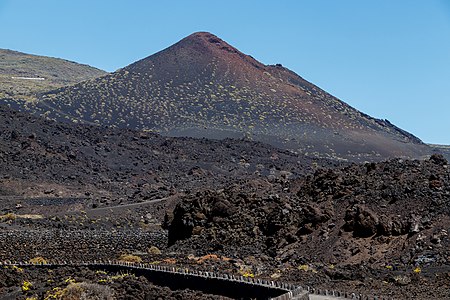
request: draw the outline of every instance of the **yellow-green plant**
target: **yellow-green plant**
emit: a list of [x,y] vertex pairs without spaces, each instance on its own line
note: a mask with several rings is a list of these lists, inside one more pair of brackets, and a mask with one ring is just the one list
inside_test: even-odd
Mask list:
[[142,262],[142,258],[138,256],[129,254],[124,254],[119,257],[119,261],[126,262],[138,263]]
[[113,281],[121,279],[128,277],[132,277],[136,276],[134,274],[126,273],[122,273],[120,274],[115,275],[111,276],[108,276],[108,280],[111,281]]
[[17,267],[18,266],[14,266],[11,268],[19,273],[22,273],[23,272],[23,268]]
[[13,213],[7,213],[1,216],[0,217],[0,221],[10,222],[16,220],[17,216]]
[[64,282],[67,283],[74,283],[77,281],[71,277],[69,277],[65,279]]
[[304,264],[305,265],[300,265],[298,266],[298,270],[304,271],[306,272],[310,270],[308,269],[310,269],[308,265]]
[[44,258],[40,256],[36,257],[35,257],[29,260],[29,263],[32,264],[47,264],[47,260]]
[[28,281],[24,281],[22,284],[21,288],[23,292],[26,292],[30,290],[32,286],[32,283]]
[[244,277],[247,277],[254,278],[255,276],[253,273],[249,272],[246,272],[242,273],[243,278]]

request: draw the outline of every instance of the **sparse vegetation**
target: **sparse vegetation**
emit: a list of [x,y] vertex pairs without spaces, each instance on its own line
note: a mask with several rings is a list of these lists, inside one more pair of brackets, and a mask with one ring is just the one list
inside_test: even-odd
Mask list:
[[142,262],[142,258],[138,256],[129,254],[123,254],[119,257],[119,261],[126,262],[136,263],[140,263]]
[[35,257],[29,260],[29,263],[34,264],[47,264],[47,260],[44,258],[40,256],[36,257]]
[[23,273],[24,272],[23,268],[19,267],[14,265],[13,267],[12,265],[12,269],[18,272],[19,273]]
[[[244,53],[238,61],[226,51],[214,57],[192,55],[197,51],[189,47],[189,41],[184,49],[185,56],[195,58],[195,72],[191,67],[194,62],[181,59],[173,64],[169,64],[175,54],[168,50],[138,62],[105,76],[41,94],[35,103],[9,103],[14,106],[44,115],[48,118],[70,123],[79,123],[154,131],[164,134],[202,135],[207,137],[236,136],[263,141],[290,148],[297,148],[314,156],[325,156],[337,159],[352,156],[346,150],[359,151],[352,146],[341,143],[343,138],[356,139],[355,146],[361,143],[367,143],[365,136],[375,135],[389,143],[396,144],[397,139],[418,142],[412,135],[404,134],[389,123],[371,118],[363,114],[311,84],[295,74],[279,67],[261,65],[257,68],[246,60]],[[387,151],[386,146],[381,150],[377,142],[361,152],[376,155],[380,151]],[[166,66],[162,69],[148,67],[155,64]],[[310,151],[307,146],[320,147]],[[358,131],[364,138],[353,134]],[[348,148],[341,151],[340,147]]]
[[156,247],[157,246],[152,246],[148,249],[148,253],[154,255],[160,255],[162,254],[161,250]]
[[23,292],[28,292],[32,287],[33,286],[31,282],[27,281],[23,281],[21,288]]
[[0,49],[0,57],[1,61],[0,68],[0,99],[9,99],[19,101],[20,105],[26,106],[37,99],[37,94],[100,76],[106,74],[103,71],[84,65],[79,64],[61,59],[32,55],[4,49]]
[[84,282],[78,283],[71,283],[65,288],[55,288],[47,293],[44,299],[47,300],[55,299],[58,300],[97,300],[110,300],[115,299],[114,292],[111,288],[107,286],[94,283]]
[[239,272],[242,276],[247,278],[248,277],[253,278],[256,276],[250,271],[242,270]]
[[3,222],[11,222],[15,220],[16,220],[17,217],[16,214],[12,213],[7,213],[1,216],[0,217],[0,221]]

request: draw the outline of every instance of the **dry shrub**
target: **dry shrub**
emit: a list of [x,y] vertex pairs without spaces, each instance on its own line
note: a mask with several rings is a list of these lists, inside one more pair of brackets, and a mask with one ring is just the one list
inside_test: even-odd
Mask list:
[[161,253],[162,253],[160,249],[155,246],[151,246],[148,250],[148,253],[154,255],[161,255]]
[[17,216],[13,213],[7,213],[1,216],[0,217],[0,221],[11,222],[15,220],[16,220]]
[[82,283],[71,283],[64,289],[60,299],[63,300],[111,300],[116,299],[114,296],[114,292],[111,288],[107,286],[94,283],[80,282]]
[[126,262],[138,263],[142,262],[142,258],[138,256],[129,254],[124,254],[119,257],[119,261]]
[[40,256],[36,257],[35,257],[29,260],[29,263],[34,264],[46,264],[47,262],[48,261],[44,258]]

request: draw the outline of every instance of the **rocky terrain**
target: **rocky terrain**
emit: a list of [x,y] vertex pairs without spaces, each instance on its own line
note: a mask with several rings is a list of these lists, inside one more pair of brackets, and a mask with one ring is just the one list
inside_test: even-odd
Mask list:
[[440,153],[440,154],[444,155],[444,157],[448,160],[450,160],[450,146],[448,145],[443,145],[429,144],[429,145],[436,153]]
[[[261,278],[299,283],[316,287],[363,293],[374,293],[400,299],[448,299],[448,291],[449,227],[450,175],[449,164],[441,155],[434,155],[428,160],[405,161],[398,159],[377,163],[318,169],[312,174],[291,179],[281,177],[276,180],[237,180],[232,184],[219,189],[204,188],[181,197],[174,209],[168,209],[165,218],[160,220],[166,231],[157,226],[144,227],[137,211],[129,211],[126,217],[115,224],[105,217],[115,218],[114,214],[92,218],[83,213],[59,218],[46,217],[38,220],[3,219],[1,242],[2,259],[28,260],[38,256],[66,259],[119,259],[121,254],[128,253],[146,262],[208,271],[212,270]],[[99,284],[121,298],[128,289],[165,297],[184,297],[198,299],[209,296],[193,292],[170,290],[152,285],[147,279],[130,274],[119,280],[120,274],[105,274],[86,269],[62,268],[44,276],[41,269],[25,268],[21,271],[9,268],[0,273],[0,282],[6,282],[3,292],[18,295],[43,295],[55,289],[60,291],[73,288],[67,278],[79,283]],[[28,294],[16,289],[25,281],[32,282],[35,288]],[[103,280],[108,276],[113,278],[107,285]],[[39,233],[33,232],[31,228],[40,228]],[[48,282],[49,275],[55,281]],[[145,211],[153,212],[151,206]]]
[[439,154],[426,161],[404,161],[397,159],[384,162],[350,166],[339,169],[319,169],[312,175],[282,183],[278,186],[253,187],[240,183],[223,190],[206,190],[185,197],[176,207],[172,215],[166,217],[170,245],[183,248],[190,247],[202,254],[213,251],[229,255],[233,253],[244,255],[266,255],[280,261],[294,264],[314,260],[329,264],[356,264],[369,263],[373,265],[395,264],[399,265],[446,264],[449,257],[447,233],[449,223],[450,195],[450,172],[447,161]]
[[230,139],[223,141],[187,138],[170,138],[151,133],[146,133],[129,130],[105,128],[94,126],[74,126],[47,121],[14,111],[6,107],[0,107],[0,191],[1,212],[17,212],[17,206],[23,212],[48,214],[60,211],[62,206],[77,211],[106,206],[144,202],[190,192],[202,187],[214,187],[218,188],[239,178],[273,180],[284,177],[294,177],[311,172],[318,166],[336,165],[335,162],[298,156],[293,153],[256,142]]
[[[1,106],[0,133],[1,184],[0,255],[2,260],[32,260],[38,258],[68,260],[120,259],[124,255],[150,263],[287,281],[317,287],[364,293],[374,292],[401,300],[406,293],[409,298],[429,299],[430,294],[436,299],[448,298],[449,219],[450,175],[447,161],[439,154],[423,161],[396,159],[375,163],[339,165],[327,160],[315,160],[256,142],[241,140],[218,141],[203,139],[162,137],[156,134],[86,125],[71,126],[40,119]],[[155,285],[131,273],[122,278],[120,274],[109,274],[112,280],[104,282],[104,274],[91,270],[66,267],[43,275],[41,270],[26,267],[22,271],[8,268],[0,271],[1,295],[24,299],[32,296],[42,299],[50,293],[73,291],[112,293],[120,299],[132,291],[150,297],[200,299],[217,296],[205,295],[198,291],[178,291]],[[23,291],[21,287],[26,281],[34,285],[30,291]]]
[[240,51],[208,32],[195,33],[166,49],[105,76],[43,94],[36,105],[24,107],[21,102],[7,101],[15,109],[25,109],[58,121],[90,124],[155,131],[165,135],[216,138],[246,138],[264,142],[309,156],[361,161],[403,156],[416,158],[430,153],[430,149],[414,136],[387,121],[373,118],[349,106],[281,65],[265,65]]
[[[280,65],[265,66],[209,33],[195,33],[167,49],[110,74],[68,62],[7,51],[0,51],[0,72],[16,70],[20,76],[48,77],[50,85],[1,85],[0,104],[0,261],[29,261],[33,262],[115,260],[223,273],[246,277],[287,282],[318,288],[384,296],[401,299],[449,299],[450,250],[450,171],[447,146],[426,145],[412,135],[383,120],[374,119],[352,108]],[[47,267],[7,265],[0,268],[0,299],[220,299],[220,295],[171,287],[129,270],[120,272],[73,266]]]
[[[174,252],[168,249],[167,231],[161,228],[165,213],[173,209],[183,196],[205,187],[220,189],[238,180],[246,181],[254,185],[268,185],[310,173],[320,166],[335,166],[336,162],[299,156],[291,152],[253,141],[228,139],[223,141],[200,139],[163,137],[153,133],[84,125],[74,126],[41,119],[0,106],[0,133],[0,259],[28,261],[36,258],[70,260],[118,259],[123,255],[137,256],[147,262],[162,264],[188,263],[192,262],[184,252]],[[24,293],[17,284],[19,279],[10,282],[7,271],[1,272],[0,293],[5,296],[12,294],[12,299],[34,296],[42,300],[47,292],[60,286],[38,280],[34,270],[29,275],[35,288],[29,293]],[[170,296],[190,292],[180,292],[154,287],[155,294],[165,298]],[[120,298],[129,283],[124,283],[114,290]],[[66,269],[65,274],[72,277],[78,271]],[[240,269],[233,265],[233,272],[238,273]]]
[[35,55],[28,54],[5,49],[0,49],[0,99],[7,99],[16,101],[20,101],[21,105],[25,105],[27,101],[32,101],[36,100],[38,94],[50,91],[61,87],[75,84],[87,80],[99,77],[107,73],[103,71],[92,67],[61,59]]
[[[440,155],[434,155],[427,161],[404,161],[400,159],[362,165],[353,165],[338,169],[320,169],[312,175],[282,183],[278,187],[254,188],[247,185],[237,184],[220,191],[210,189],[187,196],[166,217],[170,248],[179,251],[190,251],[196,255],[210,253],[241,258],[255,274],[267,274],[268,270],[279,270],[272,275],[283,278],[295,278],[299,281],[314,282],[315,287],[330,284],[341,289],[356,284],[353,288],[364,291],[377,290],[403,300],[401,294],[408,290],[408,299],[429,299],[431,293],[435,299],[445,299],[450,296],[444,282],[450,270],[448,262],[450,257],[448,231],[450,227],[450,170],[447,161]],[[431,292],[427,289],[413,288],[419,281],[426,286],[435,286],[435,291]]]
[[[26,268],[5,268],[0,274],[0,283],[10,286],[18,286],[22,288],[7,288],[1,299],[29,299],[34,296],[37,299],[136,299],[154,300],[167,299],[173,300],[180,299],[221,299],[225,300],[229,298],[205,294],[198,291],[193,291],[188,289],[182,290],[172,290],[166,287],[155,285],[143,276],[138,276],[129,272],[111,272],[100,270],[94,270],[87,268],[65,268],[45,269],[36,267]],[[30,285],[23,291],[27,285],[23,283],[30,283]]]

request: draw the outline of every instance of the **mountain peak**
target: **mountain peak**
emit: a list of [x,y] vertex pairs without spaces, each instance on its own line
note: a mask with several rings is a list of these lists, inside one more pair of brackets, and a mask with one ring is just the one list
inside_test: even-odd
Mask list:
[[220,138],[229,137],[246,137],[303,153],[356,160],[366,159],[368,155],[383,158],[393,156],[416,156],[422,152],[420,141],[389,123],[369,117],[310,83],[291,71],[278,65],[265,65],[238,50],[213,34],[206,32],[195,32],[173,45],[155,54],[134,63],[105,77],[42,95],[39,107],[46,115],[50,114],[55,119],[156,131],[166,135]]
[[187,42],[185,41],[194,42],[206,42],[208,46],[209,45],[222,46],[227,46],[232,47],[214,34],[207,32],[195,32],[181,40],[180,42]]
[[224,55],[224,53],[232,53],[237,54],[243,57],[248,57],[242,53],[237,49],[226,42],[217,36],[211,33],[207,32],[196,32],[186,37],[173,46],[179,45],[177,46],[193,46],[200,50],[201,48],[206,49],[219,56]]
[[[124,68],[126,70],[130,72],[142,74],[151,69],[158,68],[163,74],[164,79],[178,81],[184,79],[189,82],[193,77],[205,72],[209,73],[214,69],[222,72],[217,72],[217,76],[226,72],[231,73],[235,76],[241,78],[237,81],[245,80],[243,78],[245,74],[253,74],[255,69],[262,71],[267,67],[253,58],[241,52],[237,49],[215,35],[208,32],[195,32],[169,47],[155,54],[134,63]],[[170,75],[167,78],[164,74]]]
[[203,31],[198,31],[200,32],[195,32],[184,38],[187,39],[206,39],[213,38],[220,39],[217,36],[209,32]]

